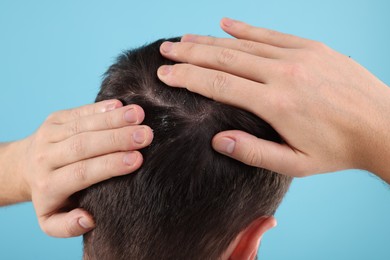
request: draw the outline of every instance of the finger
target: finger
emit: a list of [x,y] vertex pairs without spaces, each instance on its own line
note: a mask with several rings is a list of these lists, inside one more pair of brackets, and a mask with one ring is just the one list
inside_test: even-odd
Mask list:
[[270,45],[252,41],[247,40],[224,38],[212,37],[208,36],[190,35],[185,35],[181,38],[181,42],[189,42],[206,45],[217,46],[235,50],[240,51],[265,58],[275,59],[283,56],[283,49]]
[[168,58],[177,61],[188,63],[207,68],[219,70],[252,80],[259,82],[266,83],[270,77],[275,74],[277,64],[274,60],[256,56],[243,52],[221,47],[196,44],[187,42],[181,43],[164,42],[161,46],[161,53]]
[[51,177],[50,181],[51,185],[50,187],[52,196],[51,197],[52,200],[63,200],[67,198],[71,195],[92,185],[116,176],[119,176],[134,172],[141,166],[143,159],[141,153],[137,151],[131,152],[122,152],[101,156],[86,160],[77,162],[63,167],[54,171],[54,173]]
[[86,159],[110,153],[121,151],[128,151],[137,150],[146,147],[151,143],[153,136],[152,130],[147,126],[128,126],[119,129],[82,133],[69,138],[62,142],[52,144],[53,148],[50,152],[50,158],[55,168],[59,168],[65,165]]
[[212,144],[215,150],[219,152],[242,162],[248,165],[267,169],[279,173],[295,177],[302,177],[309,173],[308,169],[309,165],[304,154],[294,150],[286,144],[280,144],[258,138],[245,132],[235,130],[218,133],[213,139]]
[[75,120],[68,122],[64,124],[53,124],[48,126],[50,129],[47,131],[51,134],[49,141],[54,142],[58,142],[66,139],[72,136],[82,133],[92,131],[98,131],[121,128],[129,125],[133,125],[140,124],[144,119],[144,112],[140,106],[134,105],[130,105],[110,111],[110,112],[94,114],[82,117],[76,118]]
[[188,64],[176,64],[172,66],[163,66],[158,69],[158,75],[161,80],[168,85],[175,87],[182,87],[186,88],[190,91],[200,94],[214,100],[241,108],[258,115],[258,111],[264,111],[268,104],[267,100],[268,90],[263,84],[244,79],[230,74],[218,71],[203,68]]
[[303,48],[308,40],[296,36],[258,27],[255,27],[239,21],[227,18],[221,19],[221,28],[226,32],[236,38],[241,39],[257,42],[284,48]]
[[63,124],[67,122],[75,120],[81,117],[87,116],[95,114],[102,113],[113,110],[117,108],[122,107],[122,103],[118,100],[106,100],[103,101],[71,109],[59,111],[52,114],[47,118],[47,121],[56,124]]
[[41,217],[39,222],[42,230],[50,236],[64,238],[79,236],[89,231],[95,227],[94,219],[83,209],[78,208],[69,212],[59,213],[46,217]]

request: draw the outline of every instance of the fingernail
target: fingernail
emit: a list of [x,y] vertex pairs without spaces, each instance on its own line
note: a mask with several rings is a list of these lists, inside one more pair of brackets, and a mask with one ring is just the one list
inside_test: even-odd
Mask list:
[[125,120],[130,123],[137,123],[138,120],[136,111],[134,110],[136,109],[130,108],[132,109],[127,110],[124,115]]
[[125,155],[124,159],[124,163],[129,166],[133,166],[136,162],[138,158],[138,154],[136,153],[129,153]]
[[171,71],[172,70],[172,66],[168,65],[165,65],[161,66],[158,70],[158,74],[162,76],[168,75]]
[[196,35],[188,34],[186,35],[185,35],[181,38],[181,42],[195,42],[195,41],[197,37]]
[[136,143],[141,144],[143,144],[145,142],[146,138],[146,130],[143,128],[136,130],[133,134],[133,139]]
[[234,23],[235,21],[229,18],[225,18],[222,20],[222,24],[226,27],[231,27]]
[[165,42],[161,45],[161,49],[164,53],[168,53],[172,50],[173,44],[172,42]]
[[95,224],[86,218],[84,217],[80,217],[82,218],[79,218],[78,222],[80,226],[81,226],[85,229],[90,229],[94,227],[95,225]]
[[221,138],[217,141],[216,141],[214,145],[214,149],[218,151],[223,153],[232,154],[234,150],[235,146],[235,140],[232,139],[227,137],[222,137],[224,138]]

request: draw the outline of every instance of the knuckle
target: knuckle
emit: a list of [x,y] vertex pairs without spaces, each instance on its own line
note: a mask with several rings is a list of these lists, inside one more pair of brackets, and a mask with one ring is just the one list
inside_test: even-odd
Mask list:
[[82,113],[81,115],[81,110],[79,109],[74,109],[70,110],[71,117],[73,118],[77,118],[81,117]]
[[182,76],[186,74],[186,71],[185,66],[178,66],[182,64],[174,64],[172,66],[170,74],[171,74],[171,79],[173,79],[176,81],[174,82],[180,81]]
[[265,30],[265,33],[264,31],[265,36],[269,39],[277,38],[277,37],[281,36],[281,33],[277,31],[273,30]]
[[224,95],[226,93],[228,85],[228,81],[227,74],[220,72],[218,72],[215,76],[213,81],[212,84],[213,94],[216,96]]
[[110,133],[109,138],[110,145],[115,146],[115,147],[119,144],[121,144],[120,132],[116,131],[112,131],[114,132]]
[[106,116],[105,114],[104,122],[107,128],[111,129],[114,128],[114,124],[115,126],[113,119],[114,121],[114,117],[107,114]]
[[46,160],[47,162],[47,154],[43,151],[39,151],[41,152],[36,152],[34,155],[33,159],[37,165],[42,165]]
[[241,42],[240,40],[240,49],[247,51],[251,51],[255,50],[257,45],[256,44],[255,42],[246,40],[242,40]]
[[52,134],[50,132],[51,128],[44,123],[45,124],[42,124],[34,134],[33,137],[31,144],[38,144],[47,143],[48,141],[47,142],[48,135]]
[[263,159],[263,155],[261,151],[261,149],[256,149],[253,147],[251,147],[248,151],[246,155],[245,156],[245,160],[249,165],[259,167],[262,165]]
[[309,47],[315,50],[326,50],[328,48],[327,45],[321,42],[313,40],[309,40]]
[[67,221],[66,223],[65,221],[64,228],[64,237],[72,237],[78,234],[77,229],[77,228],[72,221]]
[[78,134],[81,132],[81,128],[80,121],[76,120],[77,121],[73,121],[69,126],[68,131],[70,135],[70,136]]
[[60,111],[59,111],[49,114],[46,118],[44,122],[44,124],[57,124],[59,123],[59,119],[61,118],[64,113],[64,111],[62,110]]
[[173,64],[175,65],[171,65],[171,69],[170,74],[174,77],[176,77],[179,73],[180,72],[178,64]]
[[233,50],[227,48],[223,48],[217,55],[217,62],[220,63],[218,64],[223,66],[230,65],[235,60],[236,56],[236,52]]
[[315,45],[314,49],[312,53],[314,57],[322,62],[324,62],[323,60],[323,56],[322,54],[330,55],[334,54],[334,50],[325,44],[321,42],[316,42]]
[[80,182],[85,183],[87,179],[87,166],[85,162],[83,161],[79,161],[81,162],[76,163],[73,169],[73,173],[74,179],[78,182]]
[[58,112],[54,113],[53,113],[48,116],[47,117],[45,121],[46,122],[50,123],[55,121],[55,118],[57,118]]
[[72,140],[70,147],[70,152],[76,155],[77,156],[79,156],[83,155],[85,150],[83,140],[80,138],[74,138],[76,139]]
[[103,168],[106,173],[111,173],[113,170],[114,169],[118,168],[118,164],[117,166],[110,158],[104,158],[102,162],[102,166]]
[[205,42],[210,45],[215,45],[219,42],[217,42],[218,39],[216,37],[208,36],[206,37],[205,38]]
[[46,121],[39,127],[38,131],[34,134],[35,140],[33,140],[37,143],[47,143],[48,141],[48,137],[52,136],[53,134],[52,128],[50,127],[48,122]]
[[287,93],[283,93],[276,96],[270,100],[271,104],[273,106],[275,113],[279,115],[290,114],[294,112],[292,111],[296,111],[296,105],[292,97]]
[[172,77],[171,78],[172,84],[178,86],[185,87],[187,88],[191,86],[191,82],[189,79],[191,76],[191,65],[185,64],[176,64],[174,65],[173,66],[171,72]]
[[307,73],[305,68],[303,64],[294,62],[296,63],[292,63],[284,64],[284,66],[282,66],[283,71],[283,75],[286,75],[287,78],[291,79],[295,82],[299,82],[301,83],[307,79]]
[[[197,46],[193,43],[184,43],[186,48],[185,51],[187,55],[188,53],[188,58],[189,56],[192,60],[192,58],[196,58],[198,56],[197,53]],[[181,55],[179,54],[181,53],[176,53],[177,56]]]

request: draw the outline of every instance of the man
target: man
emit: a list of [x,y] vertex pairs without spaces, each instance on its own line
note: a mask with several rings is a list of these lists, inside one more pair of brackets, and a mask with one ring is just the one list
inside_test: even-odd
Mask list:
[[[216,102],[183,89],[171,89],[158,80],[156,72],[159,66],[174,63],[160,56],[159,49],[163,39],[149,45],[123,53],[107,72],[96,101],[111,99],[119,99],[125,104],[138,104],[145,110],[144,124],[150,126],[154,131],[154,142],[142,151],[144,161],[143,166],[133,174],[114,178],[94,186],[79,194],[80,206],[95,216],[96,228],[84,236],[84,259],[255,259],[262,234],[275,225],[274,214],[289,186],[292,178],[266,170],[249,166],[217,153],[211,147],[212,137],[220,131],[234,129],[245,131],[264,139],[275,142],[281,143],[281,138],[268,124],[254,115],[239,109]],[[176,38],[169,41],[180,41]]]

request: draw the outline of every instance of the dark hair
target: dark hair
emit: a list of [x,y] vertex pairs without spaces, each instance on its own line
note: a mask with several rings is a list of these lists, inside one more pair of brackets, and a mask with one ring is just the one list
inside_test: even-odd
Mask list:
[[[154,129],[154,139],[152,144],[141,151],[144,157],[144,163],[138,171],[129,175],[114,178],[90,187],[80,195],[80,206],[92,213],[96,222],[96,228],[84,236],[84,253],[91,259],[217,259],[225,251],[232,240],[253,221],[262,216],[273,215],[290,185],[291,178],[266,170],[249,166],[217,153],[211,147],[212,136],[223,130],[238,129],[275,142],[281,142],[279,135],[264,121],[250,113],[209,99],[186,90],[168,87],[157,78],[157,70],[160,65],[174,63],[160,56],[159,49],[163,39],[143,47],[125,52],[117,60],[107,71],[96,101],[117,98],[125,104],[138,104],[144,109],[146,117],[144,123]],[[179,37],[167,40],[178,41]]]

